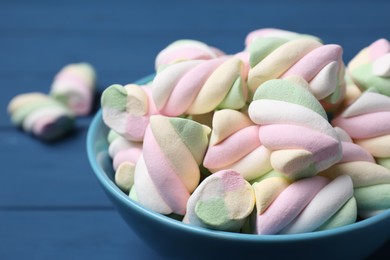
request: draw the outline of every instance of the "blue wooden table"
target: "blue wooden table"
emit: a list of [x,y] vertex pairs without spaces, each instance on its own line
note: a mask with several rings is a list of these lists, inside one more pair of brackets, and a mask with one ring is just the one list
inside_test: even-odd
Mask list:
[[[324,42],[341,44],[344,48],[344,60],[348,61],[361,49],[380,37],[390,39],[390,2],[377,0],[363,1],[297,1],[224,1],[220,4],[209,0],[187,1],[128,1],[78,0],[58,1],[0,0],[0,168],[0,259],[160,259],[156,253],[136,237],[117,213],[97,182],[87,160],[85,144],[87,130],[92,116],[77,119],[75,131],[68,137],[58,142],[47,144],[29,136],[12,126],[6,111],[6,106],[12,97],[21,93],[37,91],[48,92],[55,73],[66,64],[83,61],[91,63],[97,70],[99,92],[114,83],[127,84],[153,72],[155,54],[174,40],[185,38],[197,39],[218,47],[228,53],[234,53],[243,49],[245,36],[249,31],[264,27],[275,27],[319,36]],[[371,259],[390,257],[390,241],[374,254]]]

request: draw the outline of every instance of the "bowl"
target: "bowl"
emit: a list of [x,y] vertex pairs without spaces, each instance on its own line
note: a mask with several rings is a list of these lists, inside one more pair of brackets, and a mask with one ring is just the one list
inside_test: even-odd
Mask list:
[[[186,224],[147,209],[132,200],[115,185],[114,178],[114,171],[112,167],[112,162],[108,154],[107,134],[109,130],[103,122],[101,110],[95,116],[89,128],[87,138],[87,150],[89,161],[98,180],[105,192],[129,227],[150,247],[164,257],[184,259],[207,259],[227,257],[229,259],[246,257],[267,258],[295,257],[319,259],[358,259],[367,257],[387,241],[390,237],[390,209],[370,218],[345,226],[329,230],[298,234],[278,235],[261,235],[243,234],[211,230]],[[152,79],[152,75],[135,82],[139,84],[144,84]]]

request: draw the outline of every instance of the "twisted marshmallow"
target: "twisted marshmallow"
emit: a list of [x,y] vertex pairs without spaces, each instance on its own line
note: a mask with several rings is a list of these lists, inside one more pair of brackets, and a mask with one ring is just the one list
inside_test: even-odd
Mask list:
[[74,127],[74,115],[70,110],[61,103],[51,97],[41,93],[33,93],[21,94],[13,98],[8,105],[8,113],[10,114],[12,123],[21,128],[26,132],[30,133],[39,138],[48,141],[56,139],[68,133]]
[[193,40],[187,39],[189,40],[179,40],[175,41],[159,52],[155,60],[155,64],[156,72],[168,65],[173,63],[180,62],[186,60],[207,60],[216,58],[225,54],[222,51],[216,48],[199,41]]
[[101,103],[103,115],[103,119],[106,125],[130,141],[142,141],[144,137],[146,127],[149,123],[150,116],[158,113],[153,100],[151,97],[151,88],[148,86],[139,86],[134,84],[130,84],[123,86],[115,84],[107,88],[102,94]]
[[342,158],[341,145],[337,134],[328,121],[326,113],[320,104],[312,94],[303,86],[288,80],[277,79],[268,81],[258,88],[254,96],[254,100],[249,107],[249,115],[253,122],[260,125],[259,135],[261,143],[271,151],[271,164],[274,169],[289,176],[292,179],[298,179],[304,177],[312,176],[338,162]]
[[332,124],[345,130],[355,143],[361,146],[371,153],[377,160],[377,162],[384,165],[390,169],[390,97],[380,94],[376,89],[368,89],[361,96],[332,121]]
[[240,173],[245,179],[249,181],[259,177],[272,169],[270,162],[270,151],[261,144],[259,138],[259,126],[255,125],[247,116],[240,112],[229,109],[224,109],[219,111],[215,112],[213,119],[212,130],[208,149],[204,159],[203,165],[212,172],[216,172],[225,169],[233,169]]
[[142,143],[129,141],[118,134],[111,129],[108,135],[108,140],[109,144],[108,151],[110,156],[113,160],[113,167],[115,171],[115,182],[124,192],[128,193],[133,185],[134,183],[134,179],[135,165],[139,158],[142,152]]
[[178,116],[184,114],[202,114],[210,112],[216,109],[228,108],[235,109],[240,109],[245,105],[247,97],[246,78],[244,65],[239,57],[234,57],[224,56],[215,59],[207,60],[193,60],[176,63],[170,65],[158,72],[153,82],[153,98],[157,107],[161,114],[169,116]]
[[257,192],[262,189],[255,189],[257,204],[269,205],[265,210],[259,211],[256,220],[256,232],[259,234],[268,234],[301,233],[319,230],[329,229],[353,223],[356,221],[356,202],[353,196],[353,188],[351,178],[346,175],[340,176],[331,181],[327,178],[320,176],[311,177],[299,180],[289,185],[287,181],[282,182],[277,178],[283,178],[275,175],[271,177],[271,181],[266,178],[264,180],[280,189],[276,192],[270,189],[271,195],[266,192]]
[[93,105],[93,99],[94,101],[96,74],[94,69],[89,63],[79,63],[75,64],[70,64],[61,69],[56,75],[52,84],[50,94],[63,103],[76,115],[86,115],[90,113]]
[[302,38],[306,38],[315,40],[319,42],[321,42],[321,40],[317,37],[310,35],[297,33],[295,32],[273,28],[264,28],[262,29],[258,29],[251,32],[246,36],[245,41],[246,48],[250,48],[248,47],[256,40],[262,38],[278,38],[286,40],[292,40]]
[[233,170],[222,170],[211,175],[201,182],[189,199],[187,205],[187,211],[185,216],[183,222],[212,229],[228,231],[239,231],[247,218],[253,210],[255,202],[255,198],[253,190],[250,184],[237,172]]
[[150,117],[150,123],[146,130],[143,146],[143,153],[137,162],[135,172],[135,182],[133,187],[136,199],[142,205],[150,209],[163,214],[175,213],[179,215],[185,215],[187,200],[198,185],[200,180],[200,175],[199,166],[202,161],[207,148],[209,128],[193,121],[187,119],[177,118],[170,118],[158,115],[155,115]]
[[390,43],[385,39],[379,39],[367,47],[362,50],[352,59],[348,65],[349,70],[353,80],[362,90],[373,88],[377,89],[380,93],[385,95],[390,96]]
[[336,128],[342,141],[343,153],[343,157],[341,161],[323,172],[320,175],[332,178],[337,178],[338,176],[347,175],[351,177],[354,187],[354,195],[356,199],[358,212],[363,219],[377,214],[384,210],[390,208],[390,170],[376,163],[373,157],[364,149],[360,146],[354,143],[347,133],[340,128]]
[[362,93],[361,89],[354,83],[349,72],[347,70],[345,74],[346,90],[345,97],[342,103],[338,109],[341,110],[343,110],[350,105],[357,99],[359,98],[359,97]]
[[291,76],[300,76],[309,83],[309,88],[311,92],[322,104],[327,111],[334,110],[343,99],[345,94],[344,65],[342,61],[342,50],[341,46],[333,44],[323,45],[319,42],[313,39],[307,37],[303,37],[291,40],[279,38],[270,37],[268,38],[258,38],[252,42],[249,49],[251,68],[248,75],[248,88],[254,93],[257,88],[266,81],[271,79],[284,78]]

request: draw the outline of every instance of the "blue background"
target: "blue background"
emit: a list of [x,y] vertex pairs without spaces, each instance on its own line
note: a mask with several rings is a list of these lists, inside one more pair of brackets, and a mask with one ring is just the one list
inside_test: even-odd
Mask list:
[[[228,53],[233,53],[243,50],[246,33],[259,28],[274,27],[318,36],[326,43],[336,43],[344,46],[344,59],[347,63],[359,50],[381,37],[390,39],[390,1],[369,0],[325,1],[304,0],[300,1],[215,1],[209,0],[187,1],[122,1],[82,0],[57,1],[0,0],[0,166],[0,259],[83,259],[90,257],[96,259],[159,259],[158,255],[137,238],[121,219],[99,186],[88,163],[85,150],[86,133],[92,116],[77,119],[76,130],[65,139],[51,144],[44,143],[22,132],[11,125],[6,109],[8,103],[14,95],[36,91],[48,93],[54,76],[65,64],[83,61],[91,63],[97,70],[99,93],[114,82],[125,85],[153,72],[155,56],[160,50],[173,41],[184,38],[196,39],[217,47]],[[390,241],[372,257],[390,256]]]

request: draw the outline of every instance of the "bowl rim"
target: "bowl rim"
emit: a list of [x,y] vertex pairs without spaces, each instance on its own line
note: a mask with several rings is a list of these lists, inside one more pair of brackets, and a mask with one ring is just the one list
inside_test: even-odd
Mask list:
[[[117,186],[107,175],[97,161],[94,146],[94,140],[100,126],[104,127],[108,130],[102,119],[102,111],[100,108],[93,118],[87,133],[87,142],[86,142],[88,158],[94,172],[100,183],[108,192],[121,201],[121,203],[131,208],[141,215],[152,219],[173,229],[182,230],[200,235],[221,239],[238,240],[245,242],[263,242],[282,243],[290,241],[297,241],[311,239],[321,239],[326,237],[330,237],[351,232],[368,227],[382,221],[390,221],[390,208],[376,215],[351,224],[331,229],[312,232],[293,234],[274,234],[270,235],[248,234],[214,230],[187,224],[164,215],[148,209],[138,203],[133,201],[121,190]],[[153,80],[154,74],[151,74],[135,82],[134,84],[143,85]]]

